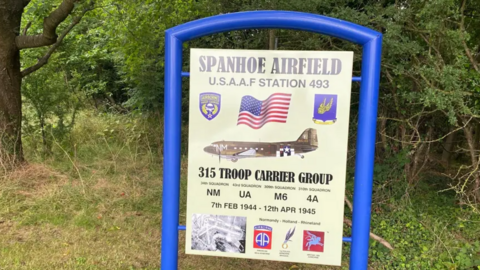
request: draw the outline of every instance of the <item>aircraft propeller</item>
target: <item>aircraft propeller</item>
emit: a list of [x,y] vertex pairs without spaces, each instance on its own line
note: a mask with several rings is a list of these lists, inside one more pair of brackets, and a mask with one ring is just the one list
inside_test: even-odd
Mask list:
[[219,163],[221,163],[221,152],[220,147],[218,147],[216,148],[218,155],[219,159]]

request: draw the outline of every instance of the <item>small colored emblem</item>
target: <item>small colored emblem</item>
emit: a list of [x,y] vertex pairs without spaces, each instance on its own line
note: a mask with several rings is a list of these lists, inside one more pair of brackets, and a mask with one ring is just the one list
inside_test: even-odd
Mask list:
[[282,245],[283,250],[288,248],[288,243],[292,237],[295,231],[295,226],[292,231],[292,229],[289,229],[287,233],[284,241]]
[[292,148],[288,145],[281,147],[276,151],[276,157],[284,157],[293,156],[295,152],[294,148]]
[[308,231],[304,230],[303,237],[303,251],[307,251],[322,252],[324,251],[324,232],[310,231]]
[[337,95],[315,94],[314,106],[313,117],[313,122],[316,124],[329,125],[334,124],[337,120],[336,116],[337,110]]
[[268,226],[264,225],[256,225],[258,226],[254,226],[254,248],[259,249],[271,249],[272,241],[272,228]]
[[207,120],[211,120],[213,119],[219,114],[221,106],[221,95],[216,93],[208,92],[206,93],[201,93],[200,95],[199,102],[200,110],[202,114]]

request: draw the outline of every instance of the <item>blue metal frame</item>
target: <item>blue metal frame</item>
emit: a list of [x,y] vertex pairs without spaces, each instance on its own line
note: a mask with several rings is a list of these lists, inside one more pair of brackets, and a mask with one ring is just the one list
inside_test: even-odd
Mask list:
[[190,22],[168,29],[165,35],[165,106],[163,195],[162,208],[162,231],[161,270],[172,270],[178,268],[178,230],[184,230],[185,226],[179,226],[180,173],[181,113],[181,77],[189,76],[189,72],[182,72],[182,44],[187,41],[207,35],[223,32],[244,29],[277,28],[308,31],[340,38],[363,46],[361,77],[353,77],[352,81],[361,81],[360,95],[353,204],[352,237],[344,237],[342,241],[351,242],[350,269],[355,270],[363,270],[368,268],[368,257],[371,205],[376,127],[382,40],[382,34],[365,27],[337,19],[313,14],[287,11],[250,11],[219,15]]

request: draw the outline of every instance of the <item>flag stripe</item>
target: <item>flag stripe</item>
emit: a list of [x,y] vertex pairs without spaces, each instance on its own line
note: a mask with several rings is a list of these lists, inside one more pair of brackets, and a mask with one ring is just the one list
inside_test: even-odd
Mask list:
[[[273,110],[281,110],[287,112],[288,112],[289,108],[289,106],[282,105],[280,106],[272,106],[261,110],[261,113],[258,115],[261,115],[269,112]],[[248,112],[246,111],[242,111],[242,113],[244,112]]]
[[276,99],[267,100],[269,101],[265,101],[261,104],[264,106],[269,104],[273,102],[284,102],[289,103],[291,99],[289,98],[274,98]]
[[[262,115],[258,116],[256,116],[248,112],[243,112],[239,114],[239,118],[243,116],[245,116],[254,119],[261,119],[266,118]],[[270,115],[287,116],[286,110],[283,111],[279,110],[275,110],[277,111],[272,111],[268,114]]]
[[259,127],[263,126],[268,123],[271,122],[286,123],[286,121],[285,119],[281,119],[273,118],[266,121],[259,123],[254,123],[248,120],[242,120],[237,123],[237,125],[243,124],[251,126],[255,126]]
[[286,123],[286,116],[271,116],[265,119],[257,120],[249,118],[243,117],[239,118],[238,122],[245,121],[247,121],[253,123],[259,124],[260,123],[265,123],[270,120],[272,119],[276,119],[285,121]]
[[265,100],[266,101],[272,98],[277,97],[291,97],[291,94],[278,93],[274,93]]
[[284,106],[289,106],[290,103],[288,102],[274,102],[264,105],[262,105],[262,110],[263,110],[269,107],[277,105]]
[[291,98],[282,98],[279,97],[275,98],[269,99],[261,102],[263,103],[261,104],[267,104],[271,102],[277,101],[284,102],[290,102]]
[[270,99],[267,100],[263,101],[262,100],[262,105],[264,105],[268,104],[272,102],[285,102],[289,103],[291,99],[289,98],[274,98]]
[[279,106],[271,106],[266,108],[262,108],[260,115],[267,113],[271,110],[279,109],[280,110],[286,110],[288,113],[289,106],[285,105],[281,105]]

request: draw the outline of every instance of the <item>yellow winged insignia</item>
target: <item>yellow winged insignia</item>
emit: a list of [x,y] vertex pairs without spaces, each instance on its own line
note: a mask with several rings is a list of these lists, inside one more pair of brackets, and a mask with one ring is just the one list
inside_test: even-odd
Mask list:
[[214,105],[214,109],[212,113],[214,115],[216,115],[218,111],[218,106],[216,105]]
[[206,116],[208,112],[207,112],[206,108],[206,104],[203,104],[202,107],[202,111]]
[[323,103],[320,104],[318,108],[318,113],[321,114],[322,114],[330,110],[332,106],[333,102],[333,98],[331,98],[330,102],[327,104],[325,104],[326,101],[326,97],[323,102]]

